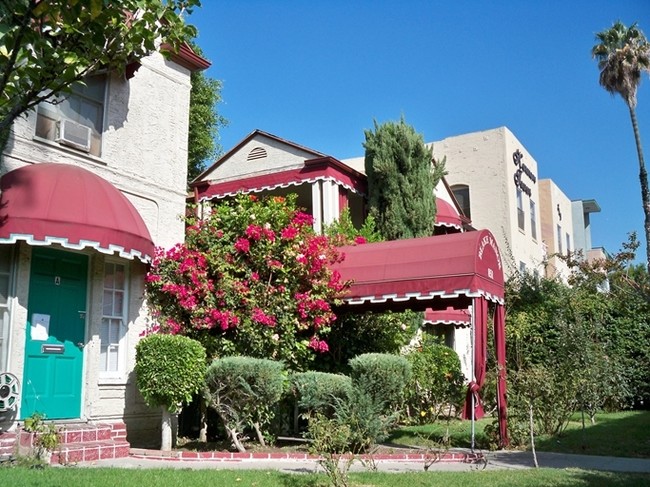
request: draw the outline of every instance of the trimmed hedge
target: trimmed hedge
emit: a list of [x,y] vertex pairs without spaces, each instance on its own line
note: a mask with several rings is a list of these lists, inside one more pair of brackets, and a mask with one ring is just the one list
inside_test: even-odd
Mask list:
[[163,406],[171,413],[177,412],[182,405],[190,403],[193,395],[199,391],[204,383],[204,376],[206,368],[206,355],[204,347],[198,342],[187,337],[178,335],[154,334],[142,339],[136,346],[136,362],[135,367],[136,383],[147,405],[151,407]]
[[405,389],[411,377],[411,367],[407,359],[401,356],[386,354],[370,353],[357,356],[349,362],[353,386],[367,394],[376,403],[382,405],[383,411],[395,411],[403,404]]
[[317,413],[330,417],[333,415],[337,399],[345,401],[351,396],[352,390],[352,382],[350,377],[342,375],[312,371],[295,373],[290,377],[292,390],[298,409],[303,416],[310,416]]
[[274,415],[283,392],[286,376],[283,363],[270,360],[236,356],[214,360],[206,372],[206,385],[210,403],[221,419],[232,440],[240,451],[244,451],[239,436],[246,427],[255,427],[260,443],[264,443],[262,428],[270,422]]

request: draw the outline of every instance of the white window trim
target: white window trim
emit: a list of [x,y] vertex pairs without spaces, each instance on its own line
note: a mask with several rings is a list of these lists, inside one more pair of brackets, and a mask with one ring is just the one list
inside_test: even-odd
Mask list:
[[[99,359],[98,363],[100,379],[122,379],[126,371],[127,350],[128,338],[128,313],[129,291],[129,265],[123,261],[116,259],[106,258],[102,270],[102,295],[101,310],[102,310],[99,334]],[[123,265],[124,269],[124,293],[122,311],[122,318],[123,322],[120,329],[120,337],[118,343],[118,365],[116,371],[112,371],[104,370],[107,364],[102,363],[102,356],[101,329],[105,316],[103,312],[104,301],[104,287],[105,271],[104,266],[107,264]]]

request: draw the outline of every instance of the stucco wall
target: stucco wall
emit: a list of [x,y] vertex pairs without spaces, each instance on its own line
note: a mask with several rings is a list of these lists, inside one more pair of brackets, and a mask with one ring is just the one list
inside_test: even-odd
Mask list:
[[[450,186],[460,184],[469,185],[472,224],[476,229],[486,228],[491,230],[498,242],[504,264],[504,271],[508,276],[519,268],[519,261],[524,262],[529,270],[539,267],[542,261],[541,242],[538,229],[537,240],[533,239],[530,232],[529,198],[524,194],[524,205],[526,225],[523,232],[518,229],[517,218],[516,188],[514,181],[514,175],[517,168],[513,162],[512,153],[519,149],[523,155],[523,160],[533,174],[537,176],[537,163],[524,147],[505,126],[495,129],[447,138],[433,143],[433,150],[436,161],[446,157],[447,174],[446,179]],[[523,180],[531,190],[531,197],[538,202],[537,184],[532,183],[527,176],[523,176]]]
[[[542,237],[547,247],[548,265],[545,274],[549,277],[557,276],[566,280],[569,274],[569,268],[556,254],[566,255],[568,250],[575,251],[575,245],[573,233],[573,210],[571,201],[551,179],[540,180],[540,193],[543,202],[542,223]],[[571,245],[567,249],[567,234]],[[558,224],[562,233],[558,236]],[[559,246],[558,237],[561,241],[561,246]]]
[[[158,53],[142,60],[142,65],[130,81],[116,75],[110,78],[106,96],[101,157],[96,157],[34,136],[36,117],[34,113],[16,122],[3,158],[2,173],[30,164],[49,162],[73,164],[94,172],[114,185],[130,200],[143,218],[155,245],[168,248],[184,239],[184,225],[179,216],[184,215],[186,191],[188,117],[190,87],[189,71],[166,60]],[[135,363],[135,346],[146,325],[146,311],[143,300],[145,265],[139,261],[117,260],[127,266],[130,277],[128,289],[128,330],[121,345],[125,347],[124,366],[119,374],[109,378],[99,374],[100,335],[102,313],[103,271],[106,256],[88,249],[89,262],[88,301],[84,350],[82,418],[94,421],[123,420],[128,424],[130,440],[141,431],[156,431],[159,427],[159,412],[146,407],[136,388],[132,371]],[[8,370],[22,380],[28,303],[31,247],[19,242],[15,267],[16,292],[13,300]]]

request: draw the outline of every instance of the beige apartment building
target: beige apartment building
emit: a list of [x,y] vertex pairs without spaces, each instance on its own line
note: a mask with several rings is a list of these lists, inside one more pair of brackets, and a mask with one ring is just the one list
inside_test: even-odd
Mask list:
[[455,136],[433,143],[434,159],[439,160],[446,159],[447,181],[465,213],[471,219],[473,227],[489,229],[495,236],[502,253],[505,275],[509,276],[517,272],[530,272],[538,275],[568,277],[568,266],[556,255],[582,249],[584,256],[592,254],[589,215],[600,210],[595,200],[570,200],[551,179],[540,180],[538,176],[538,163],[523,145],[506,126],[494,129]]

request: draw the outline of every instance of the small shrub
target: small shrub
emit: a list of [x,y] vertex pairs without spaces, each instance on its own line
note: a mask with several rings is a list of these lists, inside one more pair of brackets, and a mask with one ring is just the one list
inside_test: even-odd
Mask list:
[[49,463],[49,459],[53,451],[58,447],[60,442],[59,437],[59,431],[55,424],[51,423],[46,423],[44,415],[37,412],[25,419],[23,430],[29,433],[33,433],[33,458],[38,462]]
[[213,361],[206,373],[206,386],[210,405],[217,413],[235,447],[240,451],[246,451],[239,437],[247,426],[254,428],[259,442],[265,444],[263,429],[272,419],[283,392],[286,377],[283,362],[247,357],[227,357]]
[[303,418],[307,418],[317,413],[324,415],[329,418],[333,416],[337,399],[345,401],[349,398],[352,392],[352,382],[350,377],[338,374],[310,371],[308,372],[296,373],[291,376],[291,380],[292,392],[295,398],[296,405]]
[[378,405],[382,405],[382,412],[395,411],[399,409],[403,403],[405,387],[411,376],[411,367],[408,361],[403,357],[395,355],[370,353],[357,356],[349,362],[351,373],[350,373],[354,387],[364,392]]
[[365,452],[371,447],[387,438],[389,430],[396,425],[397,414],[386,415],[382,412],[383,404],[375,402],[370,396],[360,389],[353,389],[349,397],[345,399],[335,398],[334,416],[330,418],[318,412],[309,418],[308,436],[313,439],[313,449],[319,453],[358,453]]
[[464,377],[462,373],[460,359],[455,351],[437,342],[435,338],[425,334],[421,346],[415,349],[406,356],[412,368],[412,376],[409,384],[407,402],[411,418],[422,423],[434,421],[445,412],[449,417],[458,410],[464,399],[465,394]]

